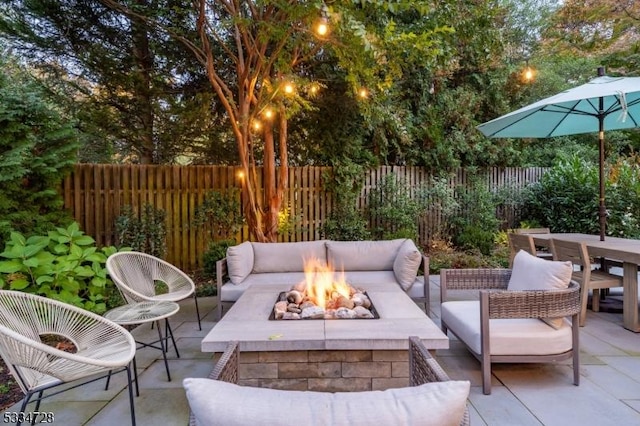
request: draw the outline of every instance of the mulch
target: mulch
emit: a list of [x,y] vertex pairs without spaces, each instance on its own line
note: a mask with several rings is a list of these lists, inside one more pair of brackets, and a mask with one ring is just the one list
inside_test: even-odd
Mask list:
[[[18,384],[10,372],[3,359],[0,357],[0,411],[4,410],[23,399],[24,395]],[[43,342],[58,349],[72,353],[76,352],[75,346],[70,342],[57,336],[41,336]]]

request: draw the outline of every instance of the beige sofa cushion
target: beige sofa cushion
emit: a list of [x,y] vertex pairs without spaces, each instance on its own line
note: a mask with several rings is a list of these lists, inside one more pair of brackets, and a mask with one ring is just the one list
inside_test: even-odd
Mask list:
[[254,253],[252,245],[250,242],[244,242],[238,245],[229,247],[226,254],[227,258],[227,265],[230,281],[234,284],[239,284],[252,272],[254,261]]
[[327,262],[325,240],[314,241],[289,243],[252,243],[254,252],[253,273],[299,272],[304,271],[304,261],[311,258],[316,258],[323,263]]
[[[273,273],[251,274],[243,281],[239,284],[233,285],[223,285],[220,290],[220,300],[226,302],[236,302],[244,292],[253,285],[274,284],[274,283],[292,286],[296,284],[304,281],[305,277],[303,272],[286,272],[284,273]],[[277,295],[274,292],[274,301]]]
[[393,265],[399,250],[405,239],[397,239],[395,240],[365,241],[327,241],[327,259],[337,270],[352,271],[374,271],[393,270]]
[[[490,319],[490,355],[544,355],[564,353],[572,348],[572,329],[569,321],[562,319],[560,329],[555,329],[536,319]],[[473,301],[449,301],[441,304],[441,317],[448,327],[452,331],[476,353],[481,354],[480,308],[478,300]]]
[[383,391],[349,392],[337,392],[291,391],[241,386],[225,382],[199,378],[185,378],[183,383],[191,410],[199,426],[256,426],[278,426],[289,423],[292,419],[299,425],[369,425],[392,426],[402,425],[429,426],[458,426],[463,417],[470,388],[469,381],[453,381],[429,383],[420,386],[390,389]]
[[402,244],[399,249],[393,264],[393,270],[396,278],[401,287],[406,291],[409,291],[412,285],[414,284],[421,261],[422,256],[414,243],[411,239],[407,239]]
[[[573,273],[573,264],[569,261],[552,261],[539,258],[521,249],[514,258],[512,269],[512,274],[508,286],[508,290],[542,290],[565,289],[568,287]],[[563,318],[541,318],[541,320],[550,326],[557,329],[561,327],[563,323]]]

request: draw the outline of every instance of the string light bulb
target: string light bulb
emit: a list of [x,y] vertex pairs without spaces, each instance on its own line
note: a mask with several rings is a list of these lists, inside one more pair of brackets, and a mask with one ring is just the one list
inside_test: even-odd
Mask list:
[[327,19],[323,17],[319,21],[316,25],[315,30],[317,35],[321,37],[327,36],[329,32],[329,28],[328,24]]
[[259,131],[262,127],[262,123],[260,121],[256,120],[255,119],[252,123],[252,126],[254,130]]
[[294,92],[294,87],[292,83],[288,82],[284,84],[284,90],[285,94],[290,95],[292,95]]
[[368,98],[369,94],[368,90],[365,88],[360,88],[358,91],[358,96],[363,99],[364,99]]
[[272,109],[268,108],[264,110],[263,114],[264,118],[268,119],[272,119],[274,117],[274,113]]

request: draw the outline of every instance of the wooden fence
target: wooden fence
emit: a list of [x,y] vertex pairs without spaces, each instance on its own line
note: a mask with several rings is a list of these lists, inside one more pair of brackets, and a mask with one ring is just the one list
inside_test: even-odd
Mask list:
[[[65,179],[61,190],[65,205],[86,233],[93,236],[99,245],[116,245],[115,219],[122,213],[123,207],[130,206],[139,213],[146,203],[166,212],[167,220],[167,251],[166,260],[185,270],[194,270],[202,267],[202,255],[206,250],[209,232],[207,228],[193,226],[195,209],[210,191],[235,187],[240,188],[239,168],[226,166],[178,166],[78,164],[70,176]],[[324,190],[323,175],[331,169],[324,167],[291,167],[289,171],[289,189],[285,199],[285,205],[294,225],[289,232],[280,236],[280,241],[306,241],[322,238],[321,229],[333,206],[333,196]],[[365,207],[368,194],[384,176],[392,173],[414,188],[430,182],[431,175],[420,167],[381,167],[367,172],[358,207]],[[495,168],[485,174],[487,186],[493,190],[507,187],[520,188],[539,179],[546,169],[542,168]],[[438,211],[428,211],[420,225],[420,242],[424,243],[443,223]],[[448,185],[454,188],[463,188],[469,184],[469,177],[463,169],[448,179]],[[511,226],[518,213],[507,205],[497,213],[507,226]],[[238,241],[249,239],[248,230],[245,226],[236,237]]]

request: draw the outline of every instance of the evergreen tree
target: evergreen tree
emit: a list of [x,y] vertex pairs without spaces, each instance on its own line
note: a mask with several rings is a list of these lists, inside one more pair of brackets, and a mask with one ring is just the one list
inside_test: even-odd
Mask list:
[[61,225],[72,220],[62,209],[63,202],[58,192],[62,179],[76,161],[76,153],[79,145],[76,131],[71,122],[47,102],[45,91],[36,83],[28,78],[25,73],[6,59],[0,60],[0,247],[4,246],[3,242],[10,230],[18,231],[27,235],[38,234],[45,234],[55,226]]

